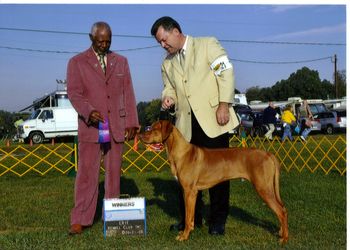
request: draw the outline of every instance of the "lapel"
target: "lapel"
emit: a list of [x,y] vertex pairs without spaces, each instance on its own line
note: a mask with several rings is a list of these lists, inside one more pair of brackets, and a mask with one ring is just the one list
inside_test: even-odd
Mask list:
[[172,67],[174,67],[177,72],[182,75],[183,75],[183,70],[180,64],[177,53],[174,55],[172,55],[171,61]]
[[185,75],[188,71],[191,64],[193,67],[194,63],[193,61],[194,59],[194,46],[193,42],[194,42],[192,37],[190,36],[188,36],[188,38],[186,50],[185,59],[184,73]]
[[107,81],[113,74],[114,69],[116,68],[117,62],[117,56],[113,53],[110,51],[109,53],[108,51],[107,58],[106,73],[105,77]]
[[95,53],[91,47],[86,53],[87,53],[87,61],[88,63],[95,72],[96,74],[97,75],[103,79],[107,78],[106,77],[102,69]]
[[184,69],[182,69],[182,68],[179,61],[178,56],[177,54],[172,57],[172,65],[181,75],[185,75],[188,72],[190,65],[194,65],[194,61],[193,63],[194,57],[194,41],[192,37],[190,36],[188,36],[188,38],[185,56],[185,62]]

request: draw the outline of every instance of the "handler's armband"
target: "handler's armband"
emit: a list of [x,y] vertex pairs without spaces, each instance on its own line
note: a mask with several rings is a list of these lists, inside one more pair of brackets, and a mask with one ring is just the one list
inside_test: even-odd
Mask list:
[[218,76],[221,75],[222,72],[228,69],[232,68],[232,65],[229,60],[227,56],[225,55],[223,56],[221,56],[214,61],[210,66],[210,67],[214,72],[214,74]]

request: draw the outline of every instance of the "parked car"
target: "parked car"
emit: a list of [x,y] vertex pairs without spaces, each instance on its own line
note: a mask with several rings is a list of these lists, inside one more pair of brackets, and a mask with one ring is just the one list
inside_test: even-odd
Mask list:
[[[240,123],[240,127],[242,127],[243,127],[246,133],[249,134],[253,127],[254,116],[253,115],[252,109],[247,105],[241,104],[237,104],[237,103],[233,105],[233,108],[235,112]],[[237,128],[236,128],[232,131],[230,131],[230,133],[237,134],[239,134],[239,127]]]
[[[253,128],[251,132],[251,136],[259,136],[261,137],[265,135],[268,130],[268,125],[263,123],[263,112],[261,111],[255,111],[257,112],[253,112],[254,121],[253,124]],[[279,118],[278,118],[276,122],[275,127],[274,135],[278,135],[281,136],[283,131],[283,127]]]
[[258,136],[262,136],[267,132],[267,128],[263,123],[263,112],[259,111],[257,111],[253,113],[254,120],[253,124],[253,128],[250,135],[253,137]]
[[238,114],[241,126],[244,127],[247,132],[248,132],[252,129],[253,125],[254,117],[253,118],[253,113],[251,111],[248,111],[244,112],[240,112],[236,114]]
[[340,129],[346,129],[346,111],[345,109],[341,110],[337,110],[339,109],[335,110],[331,110],[334,111],[337,113],[337,122],[339,126]]
[[313,126],[314,128],[314,124],[318,129],[317,123],[321,124],[320,125],[320,130],[328,134],[333,134],[336,129],[340,129],[338,128],[340,127],[337,121],[337,113],[334,111],[327,111],[325,112],[317,113],[313,115],[314,117]]
[[42,143],[45,139],[49,139],[58,137],[77,136],[78,134],[78,115],[73,107],[44,107],[46,108],[41,108],[34,111],[29,118],[18,126],[18,132],[20,137],[29,143],[32,139],[32,143],[37,144]]

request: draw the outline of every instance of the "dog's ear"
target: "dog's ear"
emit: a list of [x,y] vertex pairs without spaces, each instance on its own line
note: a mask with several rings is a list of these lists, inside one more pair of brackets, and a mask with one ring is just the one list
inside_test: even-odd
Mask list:
[[162,120],[160,121],[162,126],[161,132],[162,130],[162,138],[163,140],[167,139],[172,131],[173,127],[172,123],[170,121],[166,120]]
[[157,130],[162,128],[162,126],[161,121],[157,121],[153,123],[151,127],[152,127],[152,130]]

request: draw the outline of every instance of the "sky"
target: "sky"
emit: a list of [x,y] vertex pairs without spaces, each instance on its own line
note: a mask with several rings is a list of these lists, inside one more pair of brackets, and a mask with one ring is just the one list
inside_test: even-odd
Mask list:
[[31,104],[36,99],[57,89],[56,79],[65,80],[68,60],[73,56],[89,48],[91,44],[88,35],[92,24],[97,21],[105,21],[110,24],[113,34],[111,49],[128,58],[137,102],[160,98],[163,86],[160,68],[166,53],[150,34],[150,29],[155,20],[162,16],[171,16],[179,22],[184,33],[193,36],[214,36],[221,42],[233,64],[235,77],[235,88],[244,93],[250,87],[271,87],[277,82],[287,78],[293,73],[305,66],[319,72],[320,77],[333,83],[334,63],[334,55],[337,55],[337,70],[346,70],[346,4],[314,4],[302,5],[298,4],[286,5],[264,4],[129,4],[10,4],[0,2],[0,110],[16,112]]

